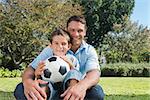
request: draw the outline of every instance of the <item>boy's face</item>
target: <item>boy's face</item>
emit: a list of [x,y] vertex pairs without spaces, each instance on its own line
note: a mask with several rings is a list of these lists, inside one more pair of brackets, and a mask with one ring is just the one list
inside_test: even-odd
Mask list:
[[80,45],[82,40],[83,40],[85,35],[86,35],[86,32],[85,25],[80,22],[75,21],[71,21],[68,25],[67,29],[71,36],[73,40],[72,41],[73,45],[76,44]]
[[53,37],[52,40],[51,48],[53,49],[54,55],[59,56],[64,56],[70,48],[71,46],[71,44],[68,44],[68,42],[66,38],[66,37],[59,35],[57,35]]

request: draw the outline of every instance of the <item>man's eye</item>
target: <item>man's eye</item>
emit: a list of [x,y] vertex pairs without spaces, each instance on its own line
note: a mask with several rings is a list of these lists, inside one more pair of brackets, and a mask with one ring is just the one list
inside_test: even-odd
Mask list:
[[78,30],[79,33],[83,32],[83,30]]
[[55,41],[55,45],[58,45],[57,41],[56,43]]
[[70,29],[71,33],[72,32],[76,31],[74,29]]

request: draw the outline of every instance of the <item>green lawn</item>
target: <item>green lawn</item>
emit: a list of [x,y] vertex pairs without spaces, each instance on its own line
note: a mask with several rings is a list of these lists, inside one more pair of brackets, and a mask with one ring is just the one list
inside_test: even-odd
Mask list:
[[[129,77],[121,77],[123,78],[115,77],[102,77],[100,80],[99,84],[101,84],[102,88],[103,88],[106,95],[105,98],[105,100],[150,100],[150,78],[146,78],[136,77],[137,78]],[[15,100],[13,96],[13,92],[15,87],[21,80],[21,78],[0,78],[0,100]]]
[[105,100],[150,100],[150,78],[134,77],[101,77],[99,84],[101,85],[104,90],[104,91],[106,95]]
[[15,88],[16,85],[20,82],[21,82],[21,78],[0,78],[0,100],[15,100],[15,98],[13,96],[13,92]]
[[136,77],[137,78],[133,77],[132,78],[130,77],[120,77],[122,78],[116,77],[103,77],[101,78],[99,83],[100,83],[104,90],[107,95],[144,95],[146,94],[150,95],[150,78],[144,78],[138,77],[140,78]]

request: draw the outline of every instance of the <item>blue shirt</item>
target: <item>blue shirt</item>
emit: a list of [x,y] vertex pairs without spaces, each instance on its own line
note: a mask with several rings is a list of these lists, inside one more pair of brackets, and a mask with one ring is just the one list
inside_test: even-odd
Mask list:
[[[70,50],[66,53],[69,54],[74,55],[78,60],[78,61],[74,61],[74,64],[77,64],[79,61],[80,68],[79,67],[80,72],[84,75],[85,74],[89,71],[93,69],[99,69],[100,67],[99,65],[97,53],[94,47],[88,44],[84,41],[82,41],[80,48],[74,53]],[[42,61],[46,60],[47,59],[52,56],[53,56],[53,52],[51,48],[50,47],[46,47],[33,61],[30,65],[31,66],[35,69],[38,65],[39,62]]]
[[[35,70],[36,69],[40,61],[43,61],[55,55],[53,55],[53,50],[49,47],[47,47],[45,48],[44,49],[31,63],[30,64],[31,68],[32,66]],[[79,63],[77,59],[72,55],[68,54],[66,54],[66,56],[71,63],[72,63],[74,68],[78,70],[79,70]]]
[[80,71],[83,75],[87,73],[85,72],[87,72],[93,69],[98,69],[99,71],[100,66],[99,65],[98,56],[96,51],[94,47],[88,44],[84,41],[82,41],[82,43],[79,49],[74,53],[70,50],[69,49],[68,53],[73,55],[78,59],[80,67]]

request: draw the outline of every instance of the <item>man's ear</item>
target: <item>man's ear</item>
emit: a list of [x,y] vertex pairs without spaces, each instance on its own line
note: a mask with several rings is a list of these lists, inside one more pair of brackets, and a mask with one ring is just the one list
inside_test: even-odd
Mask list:
[[68,50],[71,48],[72,44],[70,42],[68,45]]

